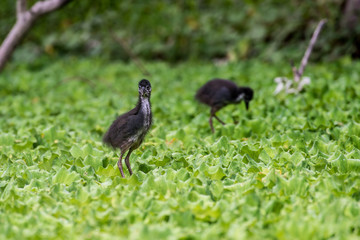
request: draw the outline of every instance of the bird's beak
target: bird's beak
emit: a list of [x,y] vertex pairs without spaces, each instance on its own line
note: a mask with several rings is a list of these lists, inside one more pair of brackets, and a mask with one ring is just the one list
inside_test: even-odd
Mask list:
[[249,101],[244,100],[246,101],[245,102],[246,110],[250,109],[249,108]]
[[151,92],[144,87],[143,86],[140,90],[141,95],[144,97],[149,97],[150,93]]

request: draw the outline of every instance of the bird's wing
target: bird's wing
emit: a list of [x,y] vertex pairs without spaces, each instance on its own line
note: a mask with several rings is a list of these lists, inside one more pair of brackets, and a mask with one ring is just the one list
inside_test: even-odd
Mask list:
[[213,105],[225,105],[231,102],[232,98],[230,90],[226,87],[221,87],[221,88],[217,90],[214,94],[213,99]]
[[115,143],[120,142],[124,139],[128,138],[131,133],[130,131],[131,129],[131,123],[134,122],[134,114],[133,116],[131,111],[120,116],[113,122],[104,136],[103,141],[110,144],[114,146]]

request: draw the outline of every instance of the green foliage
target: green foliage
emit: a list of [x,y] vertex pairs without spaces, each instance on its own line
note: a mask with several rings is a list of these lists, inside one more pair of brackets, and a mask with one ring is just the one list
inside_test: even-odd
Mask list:
[[[0,239],[358,239],[360,235],[360,105],[359,62],[352,62],[347,59],[328,65],[309,66],[308,73],[313,81],[303,94],[295,96],[273,96],[275,76],[292,74],[282,66],[254,61],[218,66],[206,63],[188,63],[172,66],[160,62],[145,64],[153,75],[149,79],[153,85],[152,102],[154,124],[143,145],[130,158],[134,175],[121,179],[116,164],[119,154],[101,143],[102,136],[116,115],[133,108],[137,100],[137,83],[143,77],[134,65],[114,62],[104,62],[97,59],[81,60],[69,58],[49,64],[45,69],[10,65],[0,76]],[[194,94],[200,85],[215,76],[232,79],[242,85],[247,85],[255,88],[255,97],[248,112],[243,104],[228,106],[219,112],[219,117],[226,122],[225,127],[215,121],[216,134],[212,135],[208,123],[209,109],[194,102]]]
[[[307,1],[292,0],[288,1],[269,0],[257,1],[235,1],[231,0],[223,1],[206,0],[198,1],[182,1],[154,0],[150,2],[139,0],[125,0],[121,1],[103,0],[100,1],[74,1],[64,8],[48,15],[39,20],[29,34],[21,47],[15,52],[14,59],[20,62],[33,62],[39,56],[45,54],[52,57],[59,55],[99,56],[106,58],[127,60],[130,56],[120,43],[114,39],[114,35],[121,39],[135,55],[147,59],[160,59],[174,62],[186,59],[206,59],[227,58],[233,61],[255,57],[261,57],[267,60],[292,59],[296,62],[301,59],[312,33],[320,19],[327,18],[328,22],[321,33],[312,55],[312,59],[333,59],[345,55],[360,56],[359,44],[360,28],[348,29],[340,24],[344,16],[343,10],[344,0],[325,1],[321,0]],[[15,21],[15,2],[10,0],[3,0],[0,12],[0,39],[3,39],[10,30]]]

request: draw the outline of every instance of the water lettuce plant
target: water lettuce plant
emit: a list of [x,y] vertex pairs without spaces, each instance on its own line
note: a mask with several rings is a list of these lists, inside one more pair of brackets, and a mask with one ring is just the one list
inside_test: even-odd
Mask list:
[[[291,74],[286,64],[273,64],[254,61],[217,66],[210,63],[185,63],[174,66],[163,63],[145,63],[151,73],[153,125],[143,145],[133,153],[130,160],[134,173],[131,177],[125,170],[126,179],[121,179],[116,164],[119,155],[101,143],[102,136],[115,116],[133,107],[137,97],[136,83],[143,77],[135,65],[118,62],[106,62],[96,59],[65,59],[43,66],[12,66],[0,75],[0,239],[359,239],[360,233],[360,63],[344,59],[337,62],[312,65],[306,69],[312,81],[303,93],[295,96],[273,95],[275,76]],[[228,106],[222,110],[222,118],[227,125],[215,124],[215,134],[211,134],[208,124],[208,108],[195,102],[194,97],[196,89],[208,80],[215,77],[227,78],[254,88],[255,92],[250,111],[246,111],[243,105]]]

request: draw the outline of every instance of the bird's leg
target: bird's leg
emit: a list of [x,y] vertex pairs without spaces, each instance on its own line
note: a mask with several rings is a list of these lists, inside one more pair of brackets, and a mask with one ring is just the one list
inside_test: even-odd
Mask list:
[[130,164],[129,160],[130,156],[131,152],[132,154],[133,149],[130,149],[125,159],[125,162],[131,176],[133,174]]
[[210,111],[210,115],[209,122],[212,132],[213,134],[214,132],[214,130],[212,118],[214,117],[216,110],[213,106]]
[[210,115],[209,122],[212,132],[213,133],[214,133],[214,129],[212,119],[212,117],[214,116]]
[[119,170],[121,174],[122,178],[126,178],[125,177],[122,166],[122,159],[124,152],[121,152],[121,155],[117,163]]
[[223,125],[225,125],[225,123],[221,120],[214,114],[214,117]]
[[223,125],[225,125],[225,123],[220,119],[216,116],[216,112],[220,109],[216,107],[212,107],[214,108],[211,108],[211,112],[210,115],[214,117]]

